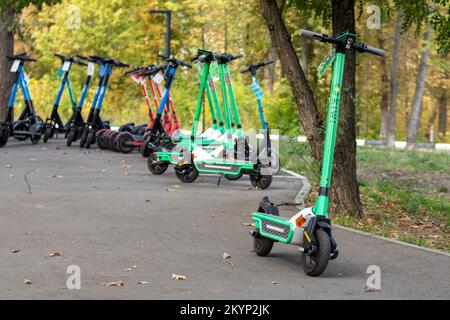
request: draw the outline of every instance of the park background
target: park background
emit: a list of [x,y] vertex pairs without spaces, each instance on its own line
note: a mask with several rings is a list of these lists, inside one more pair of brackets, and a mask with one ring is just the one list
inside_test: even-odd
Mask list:
[[[255,99],[250,89],[251,81],[248,75],[240,75],[239,71],[247,64],[276,59],[278,64],[259,73],[265,92],[265,106],[269,123],[283,135],[294,137],[302,134],[298,109],[288,81],[283,73],[264,20],[260,13],[260,2],[255,0],[150,0],[64,0],[59,2],[49,1],[39,8],[32,4],[24,8],[14,21],[15,37],[15,52],[26,51],[39,62],[27,66],[31,91],[39,114],[43,117],[50,114],[59,84],[57,73],[61,63],[53,57],[53,53],[109,56],[132,65],[158,64],[157,54],[165,51],[165,16],[148,15],[149,9],[168,9],[173,11],[172,53],[179,59],[190,60],[199,48],[232,53],[245,53],[245,59],[237,61],[231,66],[237,98],[245,128],[260,128]],[[383,141],[389,133],[388,122],[391,117],[393,63],[397,67],[396,128],[396,140],[406,140],[413,110],[419,108],[419,123],[416,142],[432,142],[449,143],[448,126],[448,101],[450,64],[447,53],[449,41],[423,18],[423,8],[420,4],[433,5],[436,11],[449,14],[449,1],[417,1],[417,7],[407,6],[409,10],[418,10],[402,15],[396,6],[401,0],[385,1],[356,1],[356,25],[360,40],[387,51],[386,60],[359,55],[357,59],[355,107],[357,138]],[[450,250],[449,153],[360,148],[357,155],[358,177],[365,213],[361,220],[350,214],[335,212],[334,220],[342,224],[400,240],[444,250]],[[313,91],[321,114],[326,114],[330,74],[318,79],[316,72],[317,67],[330,50],[329,46],[303,39],[298,35],[301,28],[331,34],[330,1],[291,0],[278,1],[286,24],[309,84]],[[116,69],[104,104],[103,117],[116,125],[130,122],[143,123],[147,121],[146,106],[139,86]],[[189,128],[193,117],[198,88],[195,70],[184,70],[179,73],[173,89],[173,96],[184,128]],[[281,144],[283,166],[307,176],[317,186],[318,165],[313,158],[307,144],[296,143],[292,140]],[[85,70],[75,65],[70,79],[78,98],[85,78]],[[373,17],[374,10],[367,10],[372,5],[378,5],[381,15],[381,29],[370,29],[367,24]],[[67,96],[63,101],[61,109],[66,118],[70,115],[70,106]],[[395,44],[399,45],[398,63],[393,62]],[[92,90],[86,105],[90,104],[93,94]],[[422,87],[423,95],[417,94]]]

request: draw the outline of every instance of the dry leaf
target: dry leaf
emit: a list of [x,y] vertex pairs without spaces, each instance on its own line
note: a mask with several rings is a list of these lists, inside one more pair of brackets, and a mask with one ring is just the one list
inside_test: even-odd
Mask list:
[[226,252],[223,254],[223,259],[226,260],[227,260],[231,259],[231,255]]
[[12,252],[13,254],[21,252],[20,251],[20,249],[16,249],[12,250]]
[[178,185],[173,185],[172,187],[178,189],[182,187]]
[[49,257],[61,257],[62,255],[62,253],[56,252],[52,252],[54,253],[49,253]]
[[12,165],[8,164],[4,166],[6,167],[4,168],[11,169],[12,167]]
[[101,169],[103,170],[100,172],[105,173],[108,171],[106,169]]
[[104,286],[109,287],[123,287],[124,285],[125,284],[121,281],[116,281],[118,282],[111,282],[103,284]]
[[147,285],[151,283],[147,281],[146,281],[138,281],[137,283],[140,285]]
[[166,190],[169,192],[174,192],[177,190],[169,188]]
[[27,285],[31,285],[32,283],[33,282],[29,279],[24,279],[23,282],[23,284]]
[[186,281],[187,279],[188,278],[184,275],[182,275],[172,274],[172,279],[175,280]]
[[243,223],[242,225],[246,227],[254,227],[257,226],[253,223]]
[[371,286],[366,286],[365,291],[369,293],[378,292],[382,291],[381,290]]
[[275,285],[278,283],[275,281],[273,281],[272,284]]
[[61,175],[52,175],[51,178],[63,179],[64,177]]

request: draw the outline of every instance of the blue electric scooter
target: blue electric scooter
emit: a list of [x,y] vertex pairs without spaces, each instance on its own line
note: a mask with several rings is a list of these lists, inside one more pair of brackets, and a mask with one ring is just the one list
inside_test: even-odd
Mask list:
[[263,105],[264,94],[257,78],[257,71],[261,68],[271,65],[275,63],[274,61],[269,61],[251,65],[246,69],[241,71],[242,74],[251,73],[252,77],[252,84],[251,88],[256,98],[257,102],[258,110],[260,117],[262,128],[262,132],[264,137],[264,141],[263,148],[258,144],[258,159],[265,162],[269,163],[272,170],[272,174],[277,175],[280,171],[280,163],[279,156],[276,151],[272,147],[272,143],[270,135],[271,131],[268,123],[266,119],[264,110]]
[[85,57],[77,54],[77,58],[84,60],[88,62],[87,76],[82,92],[80,99],[76,108],[73,114],[69,120],[67,127],[67,146],[70,147],[74,142],[78,141],[81,137],[82,131],[85,126],[85,122],[82,114],[82,110],[88,94],[91,85],[92,79],[95,73],[95,64],[101,64],[99,61],[91,57]]
[[[5,147],[10,136],[20,141],[31,140],[32,144],[37,144],[40,140],[43,133],[43,129],[44,125],[41,118],[36,113],[28,85],[28,78],[25,72],[24,66],[26,62],[35,62],[36,60],[30,57],[25,53],[10,57],[7,57],[8,61],[14,62],[10,71],[15,74],[15,79],[6,111],[5,117],[0,124],[0,148]],[[24,99],[25,107],[17,121],[14,121],[14,105],[19,87],[22,92]]]
[[114,68],[126,68],[130,67],[129,65],[112,59],[94,56],[90,58],[97,60],[101,64],[99,85],[87,120],[82,132],[80,142],[80,147],[88,149],[94,144],[96,143],[96,132],[105,129],[110,129],[109,122],[105,122],[100,118],[100,114],[111,76]]
[[[61,78],[61,82],[52,111],[50,117],[46,119],[44,129],[43,142],[45,143],[56,134],[61,133],[68,134],[67,128],[71,122],[77,108],[77,104],[75,99],[69,77],[73,64],[77,64],[83,66],[87,66],[87,64],[79,60],[69,56],[65,56],[58,54],[53,55],[61,60],[61,67],[58,73]],[[64,124],[58,111],[62,97],[67,86],[68,91],[73,112],[66,124]]]

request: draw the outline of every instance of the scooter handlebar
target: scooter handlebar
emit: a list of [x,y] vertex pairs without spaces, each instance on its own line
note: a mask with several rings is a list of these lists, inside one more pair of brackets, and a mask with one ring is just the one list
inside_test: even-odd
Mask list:
[[386,55],[386,51],[381,49],[368,46],[363,43],[357,43],[359,44],[355,44],[354,47],[358,52],[363,53],[367,53],[375,55],[381,57],[385,57]]
[[188,68],[192,68],[192,65],[185,62],[172,57],[172,58],[162,55],[158,54],[158,57],[170,63],[174,63],[175,65],[184,67]]
[[252,65],[245,69],[240,72],[243,74],[250,72],[255,71],[256,71],[260,68],[271,65],[275,63],[275,61],[266,61],[268,62],[263,62],[258,64]]
[[36,59],[34,59],[30,57],[24,52],[14,56],[8,56],[6,57],[8,61],[20,60],[24,62],[36,62]]
[[324,38],[328,38],[328,36],[320,33],[303,29],[301,29],[299,34],[304,37],[311,38],[311,39],[323,41]]

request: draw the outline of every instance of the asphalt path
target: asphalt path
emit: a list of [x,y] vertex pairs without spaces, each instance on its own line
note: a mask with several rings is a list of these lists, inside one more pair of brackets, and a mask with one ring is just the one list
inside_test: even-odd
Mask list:
[[[145,160],[139,154],[123,155],[97,150],[83,151],[76,147],[66,148],[63,140],[32,146],[28,143],[13,142],[0,152],[0,299],[275,299],[450,299],[450,255],[427,251],[340,229],[334,231],[341,254],[320,278],[310,278],[303,273],[297,248],[278,244],[268,258],[257,257],[252,251],[252,239],[249,235],[252,211],[256,210],[261,197],[268,195],[275,203],[292,202],[302,185],[302,180],[288,174],[276,178],[269,191],[261,191],[253,189],[247,177],[236,183],[223,180],[218,188],[216,176],[204,176],[190,186],[179,182],[171,169],[163,176],[152,176],[147,169]],[[367,292],[368,266],[379,266],[381,273],[381,292]],[[66,283],[68,266],[79,266],[81,273],[81,290],[68,290]],[[296,211],[295,207],[282,207],[282,215],[288,217]],[[185,276],[187,280],[174,280],[172,274]]]

